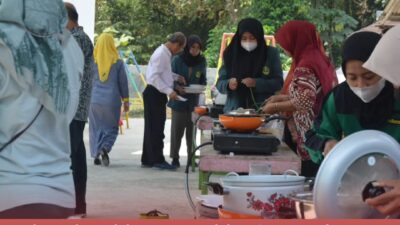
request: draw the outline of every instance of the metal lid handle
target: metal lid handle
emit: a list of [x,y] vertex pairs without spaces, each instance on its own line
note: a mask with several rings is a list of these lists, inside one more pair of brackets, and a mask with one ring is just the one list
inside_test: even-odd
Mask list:
[[239,177],[239,174],[235,172],[228,172],[230,173],[226,174],[226,177],[231,177],[232,176]]
[[282,174],[286,176],[286,175],[290,175],[291,173],[296,176],[299,176],[299,173],[294,170],[288,169],[290,170],[287,170]]

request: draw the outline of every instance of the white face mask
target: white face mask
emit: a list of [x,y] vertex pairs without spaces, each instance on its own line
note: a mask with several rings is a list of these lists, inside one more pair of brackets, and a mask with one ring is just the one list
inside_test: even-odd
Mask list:
[[256,47],[257,49],[257,42],[255,41],[241,41],[241,45],[246,51],[250,52],[254,50]]
[[380,92],[381,92],[385,85],[385,79],[381,78],[377,83],[371,86],[361,88],[349,86],[353,93],[359,97],[363,102],[368,103],[378,96]]

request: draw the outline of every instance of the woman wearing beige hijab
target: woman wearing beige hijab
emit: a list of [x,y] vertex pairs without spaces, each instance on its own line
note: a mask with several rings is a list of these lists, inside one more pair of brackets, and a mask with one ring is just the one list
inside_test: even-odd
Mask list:
[[[397,99],[400,95],[399,86],[400,88],[400,26],[395,26],[385,33],[375,48],[368,61],[362,66],[378,74],[385,79],[391,82],[396,87],[395,92],[395,96]],[[374,207],[383,214],[391,215],[400,212],[400,180],[382,180],[377,182],[376,186],[385,187],[388,191],[385,193],[374,198],[368,199],[366,201],[370,206]]]

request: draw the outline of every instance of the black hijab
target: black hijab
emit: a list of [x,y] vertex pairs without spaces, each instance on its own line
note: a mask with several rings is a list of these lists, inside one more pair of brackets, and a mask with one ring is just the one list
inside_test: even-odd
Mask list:
[[180,56],[183,60],[185,64],[189,67],[193,67],[200,64],[204,62],[205,60],[204,56],[200,53],[196,56],[194,56],[190,53],[190,49],[195,43],[199,44],[201,51],[203,48],[203,46],[200,37],[196,35],[190,35],[188,38],[187,44],[185,47],[183,52]]
[[[267,46],[264,37],[264,31],[261,22],[252,18],[247,18],[240,21],[238,25],[237,30],[230,43],[224,51],[223,58],[227,73],[229,78],[237,78],[239,84],[235,95],[238,99],[239,105],[242,107],[255,107],[251,95],[251,89],[242,84],[241,80],[249,77],[253,78],[260,77],[267,58]],[[257,47],[251,52],[246,51],[241,45],[241,37],[246,32],[250,33],[257,39]]]
[[[336,102],[336,106],[339,113],[342,112],[346,114],[351,114],[356,115],[361,124],[362,127],[366,129],[376,129],[383,126],[391,116],[393,113],[394,96],[393,91],[393,86],[388,82],[386,82],[385,86],[376,98],[369,103],[365,103],[356,95],[355,95],[347,83],[340,86],[335,94],[335,99],[342,99]],[[342,69],[346,77],[346,62],[350,60],[359,60],[363,62],[367,61],[381,37],[379,34],[372,32],[357,32],[346,39],[342,49]]]
[[[267,48],[264,37],[264,31],[262,25],[258,20],[251,18],[247,18],[240,21],[238,25],[237,30],[230,43],[224,52],[223,58],[227,71],[228,76],[237,77],[239,81],[244,78],[249,77],[256,77],[261,74],[266,61],[267,53]],[[247,51],[241,47],[241,37],[245,32],[249,32],[256,38],[257,42],[257,48],[250,52]]]

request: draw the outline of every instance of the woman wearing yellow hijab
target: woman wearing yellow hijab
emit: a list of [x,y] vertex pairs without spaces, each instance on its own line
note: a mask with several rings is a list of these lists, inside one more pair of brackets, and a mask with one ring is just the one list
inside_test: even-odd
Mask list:
[[112,65],[116,63],[119,58],[119,55],[114,43],[114,40],[111,34],[103,33],[98,37],[96,47],[95,45],[94,54],[95,61],[97,65],[99,74],[99,78],[101,82],[104,82],[108,80],[109,73]]
[[94,77],[93,86],[89,116],[89,123],[90,143],[91,155],[94,159],[94,164],[108,166],[110,162],[108,154],[110,152],[118,134],[118,124],[120,116],[121,102],[124,102],[124,110],[126,113],[129,109],[129,105],[128,101],[129,97],[128,86],[124,63],[119,57],[112,35],[104,33],[98,37],[94,51],[95,66],[94,70],[99,75]]

